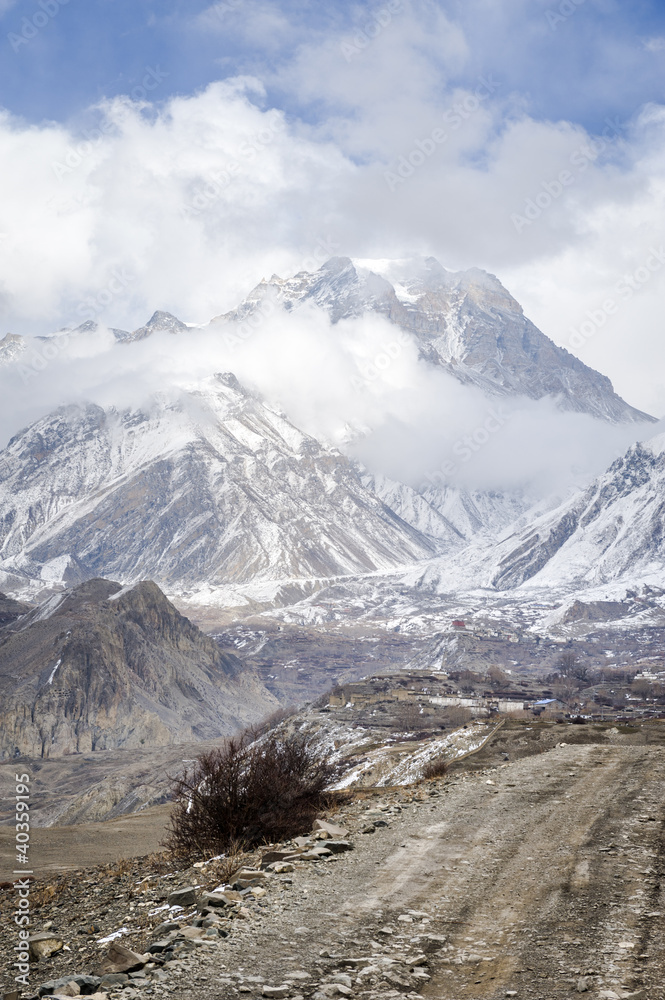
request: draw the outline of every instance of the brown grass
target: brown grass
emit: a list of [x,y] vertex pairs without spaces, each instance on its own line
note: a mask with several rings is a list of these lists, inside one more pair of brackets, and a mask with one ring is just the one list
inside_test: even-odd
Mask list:
[[421,774],[423,779],[428,780],[443,777],[448,773],[449,767],[448,762],[444,757],[440,756],[432,759],[423,766]]

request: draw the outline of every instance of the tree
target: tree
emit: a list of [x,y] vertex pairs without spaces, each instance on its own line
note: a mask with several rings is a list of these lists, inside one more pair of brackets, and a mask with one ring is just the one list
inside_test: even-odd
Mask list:
[[253,731],[249,730],[239,736],[228,740],[220,747],[199,755],[193,767],[175,780],[173,792],[175,802],[165,845],[176,854],[207,856],[224,852],[235,846],[254,847],[261,843],[289,838],[310,830],[317,813],[325,803],[327,788],[336,774],[335,767],[327,763],[312,740],[299,734],[285,735],[273,731],[257,740]]
[[511,682],[509,676],[497,666],[491,666],[488,671],[488,677],[493,688],[504,689],[510,686]]

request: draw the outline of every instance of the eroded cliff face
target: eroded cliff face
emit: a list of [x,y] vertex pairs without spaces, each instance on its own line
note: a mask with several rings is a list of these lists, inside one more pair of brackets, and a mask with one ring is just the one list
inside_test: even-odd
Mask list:
[[0,717],[0,755],[5,758],[20,754],[42,757],[103,749],[164,745],[225,735],[273,710],[275,702],[252,671],[246,671],[238,658],[223,651],[174,607],[155,584],[147,580],[128,588],[97,578],[54,597],[0,629],[0,690],[3,705]]

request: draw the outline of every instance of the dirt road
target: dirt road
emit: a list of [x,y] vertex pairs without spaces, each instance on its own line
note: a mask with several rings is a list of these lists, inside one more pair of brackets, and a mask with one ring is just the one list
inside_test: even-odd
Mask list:
[[[292,887],[270,888],[270,906],[238,929],[221,950],[223,957],[197,958],[194,983],[177,994],[184,997],[229,997],[263,988],[245,981],[250,975],[277,986],[290,978],[295,993],[332,995],[334,975],[351,975],[351,996],[386,997],[395,989],[438,999],[520,997],[560,998],[580,990],[598,996],[605,990],[620,996],[642,990],[648,1000],[665,997],[663,806],[665,799],[665,749],[651,746],[616,747],[581,745],[564,746],[496,768],[450,777],[435,795],[409,805],[372,835],[355,834],[357,850],[334,861],[295,873]],[[429,955],[428,979],[400,974],[381,983],[382,960],[416,953],[429,944],[425,934],[446,935],[445,945]],[[364,817],[354,809],[349,821],[362,825]],[[376,971],[359,977],[361,965]]]
[[[355,849],[320,862],[295,862],[295,871],[269,876],[263,890],[247,896],[236,918],[224,921],[224,936],[197,938],[196,910],[181,916],[184,939],[174,959],[145,976],[107,988],[109,1000],[179,997],[183,1000],[232,1000],[273,995],[298,1000],[420,998],[427,1000],[496,1000],[507,997],[553,1000],[583,993],[602,1000],[632,996],[648,1000],[665,1000],[665,726],[661,723],[619,729],[508,723],[480,754],[456,764],[447,778],[407,788],[366,791],[332,818],[348,827]],[[96,972],[106,945],[92,943],[87,929],[93,919],[103,941],[122,927],[126,944],[141,952],[160,937],[166,897],[175,886],[195,885],[199,894],[216,886],[214,870],[193,868],[144,880],[140,861],[111,876],[81,871],[55,890],[42,890],[43,906],[35,908],[35,931],[50,923],[60,930],[69,947],[31,971],[33,985],[73,972]],[[11,920],[11,898],[3,909]]]

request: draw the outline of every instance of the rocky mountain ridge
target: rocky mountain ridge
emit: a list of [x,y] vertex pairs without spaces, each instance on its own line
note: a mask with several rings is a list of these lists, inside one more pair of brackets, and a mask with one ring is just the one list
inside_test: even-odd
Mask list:
[[495,276],[476,268],[461,272],[449,272],[433,257],[400,260],[363,260],[341,257],[329,259],[317,272],[301,272],[288,280],[275,276],[260,283],[240,306],[218,318],[217,323],[244,323],[269,299],[290,312],[305,303],[313,303],[327,311],[333,322],[376,312],[416,340],[421,357],[430,364],[444,369],[464,384],[475,385],[491,396],[525,396],[532,399],[555,397],[561,409],[582,413],[613,422],[652,422],[656,419],[630,406],[616,394],[609,379],[589,367],[545,336],[524,314],[522,308]]
[[661,579],[665,556],[665,434],[646,442],[635,444],[580,495],[571,499],[524,530],[520,536],[507,539],[502,544],[492,585],[500,589],[509,589],[527,582],[542,585],[594,586],[619,580],[646,579],[652,574]]
[[233,654],[221,651],[217,644],[177,611],[155,584],[147,580],[127,588],[108,580],[94,579],[53,597],[0,628],[0,756],[6,759],[21,754],[37,758],[121,747],[157,746],[223,735],[261,717],[277,706],[256,675]]

